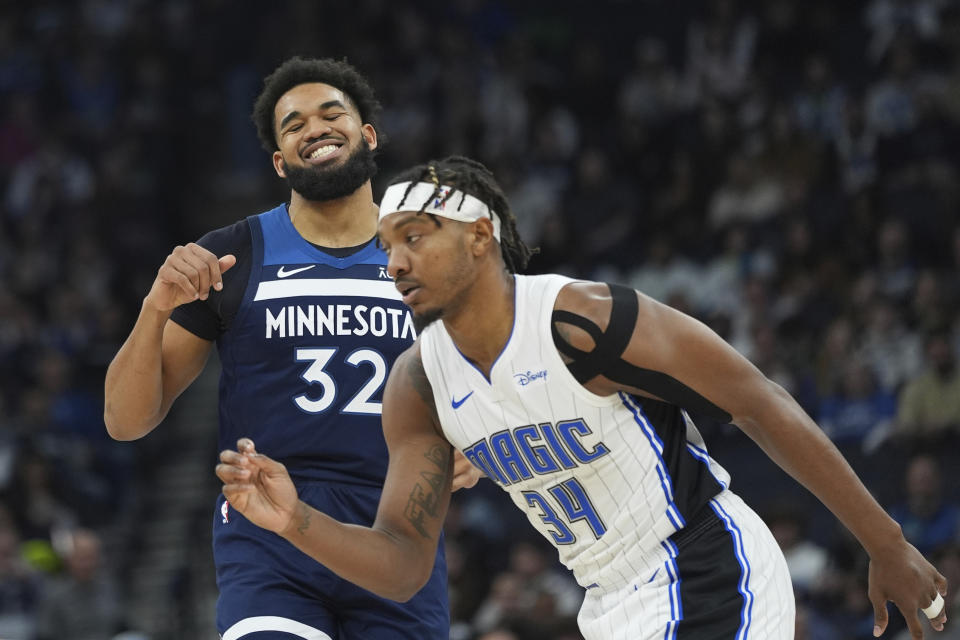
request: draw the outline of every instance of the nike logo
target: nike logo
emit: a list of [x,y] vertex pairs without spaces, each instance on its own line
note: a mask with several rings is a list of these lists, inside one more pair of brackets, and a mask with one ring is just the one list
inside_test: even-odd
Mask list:
[[310,265],[308,266],[299,268],[286,271],[284,266],[280,267],[277,273],[277,278],[285,278],[296,274],[310,269],[317,265]]
[[459,400],[452,398],[452,408],[456,410],[474,393],[472,391]]

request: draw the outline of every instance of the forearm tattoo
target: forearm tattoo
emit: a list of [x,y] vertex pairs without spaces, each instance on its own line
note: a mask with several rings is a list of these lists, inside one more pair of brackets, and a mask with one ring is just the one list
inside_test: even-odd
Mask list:
[[301,521],[296,530],[302,535],[305,535],[307,529],[309,528],[312,515],[307,505],[301,502],[299,506],[301,513]]
[[436,518],[438,514],[438,509],[441,493],[446,488],[450,474],[450,449],[437,445],[424,453],[424,457],[439,470],[421,470],[420,475],[424,482],[417,482],[410,495],[404,513],[405,517],[424,538],[431,538],[426,526],[426,517]]

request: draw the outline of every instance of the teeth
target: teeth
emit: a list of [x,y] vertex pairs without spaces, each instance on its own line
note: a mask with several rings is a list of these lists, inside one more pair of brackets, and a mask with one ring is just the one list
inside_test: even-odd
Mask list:
[[335,145],[327,145],[320,147],[311,153],[309,156],[310,159],[316,159],[330,154],[337,150],[338,147]]

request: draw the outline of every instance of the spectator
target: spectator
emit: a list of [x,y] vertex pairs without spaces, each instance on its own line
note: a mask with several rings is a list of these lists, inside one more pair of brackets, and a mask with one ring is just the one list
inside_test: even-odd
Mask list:
[[39,575],[21,556],[19,536],[12,519],[4,506],[0,503],[0,637],[9,640],[32,640],[35,626],[35,617],[43,586]]
[[890,508],[890,514],[902,527],[905,537],[925,555],[930,554],[940,546],[955,541],[960,533],[960,506],[944,495],[940,464],[937,458],[929,454],[918,454],[910,460],[905,473],[904,482],[905,497],[904,501]]
[[860,350],[862,356],[876,375],[881,388],[889,392],[897,392],[907,380],[916,376],[922,365],[922,345],[919,336],[907,328],[900,310],[884,297],[879,297],[868,305],[865,315],[866,325]]
[[[800,599],[808,596],[822,587],[821,581],[824,577],[829,561],[828,551],[806,536],[806,519],[800,509],[785,507],[767,514],[764,519],[782,550],[786,559],[794,589]],[[798,619],[800,614],[798,609]]]
[[64,632],[68,629],[71,640],[102,640],[122,631],[123,612],[116,587],[102,560],[101,538],[95,532],[79,528],[69,536],[64,554],[67,572],[52,583],[37,616],[38,640],[55,640],[63,637]]
[[906,43],[900,42],[889,54],[886,75],[870,87],[866,100],[866,111],[868,126],[880,136],[888,136],[909,131],[915,126],[917,118],[915,91],[915,58],[913,52]]
[[708,215],[711,228],[717,232],[734,223],[746,223],[754,225],[767,222],[780,213],[785,201],[785,196],[782,185],[775,176],[765,174],[757,165],[756,160],[739,151],[729,160],[727,179],[714,193],[710,202]]
[[951,334],[948,329],[938,329],[929,333],[925,342],[927,369],[908,383],[900,393],[896,432],[898,436],[912,441],[935,440],[954,440],[960,430],[960,373],[957,369]]
[[896,396],[877,384],[875,373],[865,361],[855,359],[842,364],[844,374],[835,392],[822,400],[818,419],[825,433],[845,452],[872,451],[889,433],[896,411]]

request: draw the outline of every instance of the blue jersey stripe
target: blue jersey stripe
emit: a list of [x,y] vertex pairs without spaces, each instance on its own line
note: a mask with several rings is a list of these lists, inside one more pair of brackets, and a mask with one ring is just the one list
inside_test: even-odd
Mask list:
[[657,456],[657,464],[656,469],[660,482],[668,503],[666,513],[671,522],[678,530],[684,526],[685,522],[683,517],[675,505],[673,492],[672,481],[662,456],[664,448],[661,440],[647,419],[641,407],[627,394],[620,392],[618,394],[624,406],[630,410],[635,420],[640,427]]
[[750,588],[750,581],[751,569],[749,561],[746,556],[743,545],[742,533],[731,517],[716,500],[711,500],[710,504],[714,511],[722,520],[726,529],[730,533],[734,543],[735,554],[741,567],[741,574],[738,586],[738,591],[742,596],[744,601],[741,611],[741,624],[735,640],[747,640],[752,616],[752,607],[754,596]]

